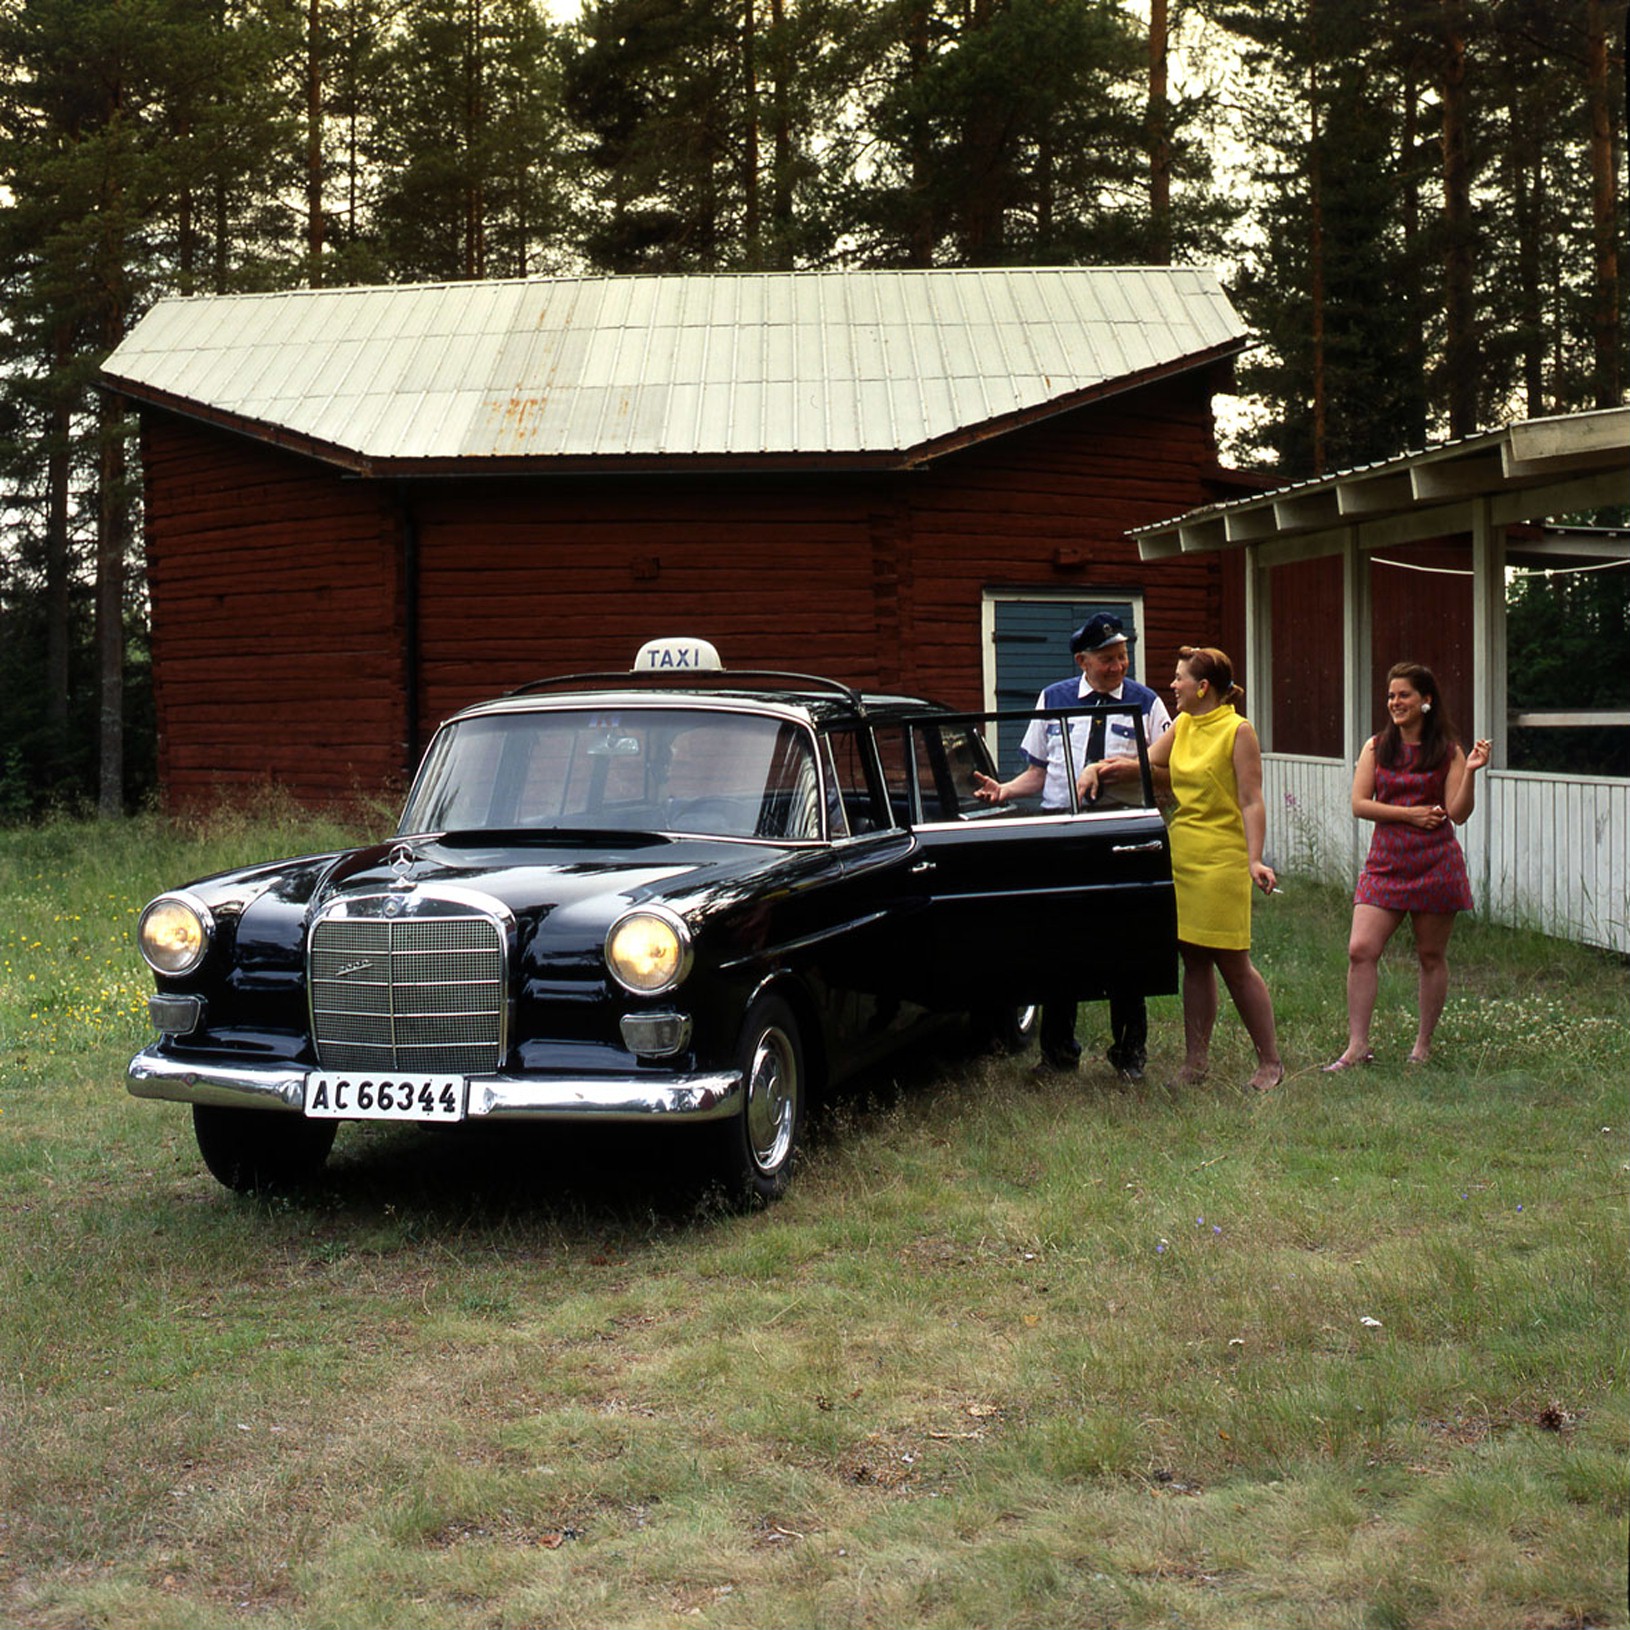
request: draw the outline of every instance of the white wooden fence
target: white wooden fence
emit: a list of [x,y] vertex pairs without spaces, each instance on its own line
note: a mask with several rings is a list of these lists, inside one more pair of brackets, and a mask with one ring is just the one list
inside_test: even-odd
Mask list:
[[[1476,810],[1460,833],[1479,911],[1493,922],[1535,928],[1550,935],[1630,955],[1630,779],[1493,770],[1479,775]],[[1337,760],[1268,753],[1264,758],[1264,792],[1268,813],[1267,858],[1288,874],[1351,885],[1366,853],[1372,828],[1350,817],[1351,768]]]

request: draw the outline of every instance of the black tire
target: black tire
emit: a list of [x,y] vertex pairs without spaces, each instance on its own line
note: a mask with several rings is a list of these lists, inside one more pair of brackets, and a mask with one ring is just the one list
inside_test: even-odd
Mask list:
[[321,1171],[334,1141],[338,1122],[329,1120],[310,1120],[298,1114],[197,1104],[193,1106],[194,1131],[199,1150],[207,1169],[221,1184],[241,1194],[297,1189],[311,1183]]
[[737,1052],[745,1099],[741,1113],[715,1128],[716,1173],[733,1203],[767,1202],[779,1198],[787,1188],[802,1136],[807,1094],[805,1059],[796,1019],[789,1005],[780,996],[768,995],[753,1003],[744,1022]]
[[1040,1010],[1037,1004],[1019,1004],[1001,1008],[982,1011],[974,1016],[975,1032],[981,1046],[993,1051],[1011,1055],[1026,1052],[1037,1038]]

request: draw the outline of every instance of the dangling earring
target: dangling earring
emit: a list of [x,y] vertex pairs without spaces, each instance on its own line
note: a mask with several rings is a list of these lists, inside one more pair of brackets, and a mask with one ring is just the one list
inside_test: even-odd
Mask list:
[[1430,701],[1426,701],[1422,703],[1421,709],[1422,713],[1430,713],[1432,710],[1432,705]]

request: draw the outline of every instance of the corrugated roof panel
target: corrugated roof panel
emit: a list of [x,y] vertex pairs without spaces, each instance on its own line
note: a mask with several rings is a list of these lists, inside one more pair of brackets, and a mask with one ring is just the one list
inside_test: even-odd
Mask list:
[[413,437],[421,431],[424,409],[424,399],[421,393],[405,392],[376,393],[368,398],[372,415],[369,431],[371,445],[379,448],[381,457],[399,457],[404,455]]
[[[731,387],[736,380],[735,359],[735,331],[727,326],[709,324],[703,330],[703,351],[701,377],[703,383],[723,387]],[[726,399],[730,393],[727,388],[710,393]]]
[[270,351],[270,360],[259,378],[256,393],[261,399],[294,405],[300,400],[300,382],[307,372],[307,360],[301,348],[285,344],[259,348]]
[[651,328],[656,305],[657,288],[655,279],[624,278],[608,280],[602,291],[597,321],[601,326],[632,326],[642,328]]
[[684,455],[695,454],[700,448],[698,431],[701,390],[697,384],[682,384],[674,387],[670,393],[665,431],[674,452]]
[[957,426],[954,393],[951,382],[943,376],[927,376],[921,383],[922,411],[931,437],[948,434]]
[[798,376],[797,330],[788,322],[773,322],[766,325],[761,332],[760,366],[767,381],[790,381]]
[[886,376],[887,364],[881,331],[875,322],[852,322],[845,331],[850,355],[850,370],[857,382],[871,381]]
[[668,392],[664,389],[642,387],[634,390],[628,421],[628,437],[624,449],[631,452],[661,444],[668,407]]
[[1158,353],[1151,343],[1148,328],[1138,323],[1127,323],[1117,327],[1116,334],[1121,346],[1124,373],[1142,373],[1153,366]]
[[897,451],[1139,371],[1169,368],[1243,344],[1244,330],[1212,271],[1191,269],[1026,269],[558,279],[279,293],[160,301],[106,363],[107,379],[328,441],[368,458]]
[[703,385],[696,392],[694,402],[695,421],[690,430],[692,450],[698,452],[709,449],[732,453],[736,451],[731,431],[734,385],[726,389],[710,389]]
[[1131,371],[1121,344],[1121,336],[1117,325],[1107,322],[1093,329],[1093,342],[1101,376],[1106,379],[1122,378]]
[[422,449],[429,447],[452,447],[451,427],[460,421],[463,393],[449,390],[427,391],[420,396],[416,410],[404,427],[402,443],[405,456],[427,456]]
[[803,442],[799,434],[799,393],[793,382],[784,375],[768,379],[763,386],[761,426],[757,437],[760,450],[780,450],[788,446],[802,446]]
[[765,389],[761,381],[740,381],[730,396],[731,417],[727,432],[730,449],[735,452],[748,453],[764,451],[763,420]]
[[872,445],[887,446],[895,443],[898,433],[892,394],[887,379],[863,376],[857,380],[856,400],[857,420],[845,440],[834,437],[833,448],[847,448]]

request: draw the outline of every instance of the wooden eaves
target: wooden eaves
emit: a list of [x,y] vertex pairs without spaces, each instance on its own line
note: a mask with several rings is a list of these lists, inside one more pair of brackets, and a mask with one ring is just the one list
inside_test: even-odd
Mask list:
[[1267,694],[1272,664],[1269,571],[1273,566],[1340,553],[1344,568],[1343,654],[1346,679],[1343,750],[1350,763],[1367,733],[1369,705],[1364,677],[1370,672],[1370,608],[1368,560],[1376,551],[1429,540],[1466,536],[1472,557],[1474,642],[1484,656],[1473,678],[1474,718],[1490,721],[1498,763],[1506,759],[1505,568],[1514,562],[1542,563],[1546,554],[1587,552],[1614,559],[1612,544],[1595,548],[1581,539],[1507,549],[1506,528],[1630,500],[1630,406],[1525,421],[1358,468],[1205,507],[1130,532],[1146,561],[1236,548],[1245,550],[1246,680],[1248,693]]

